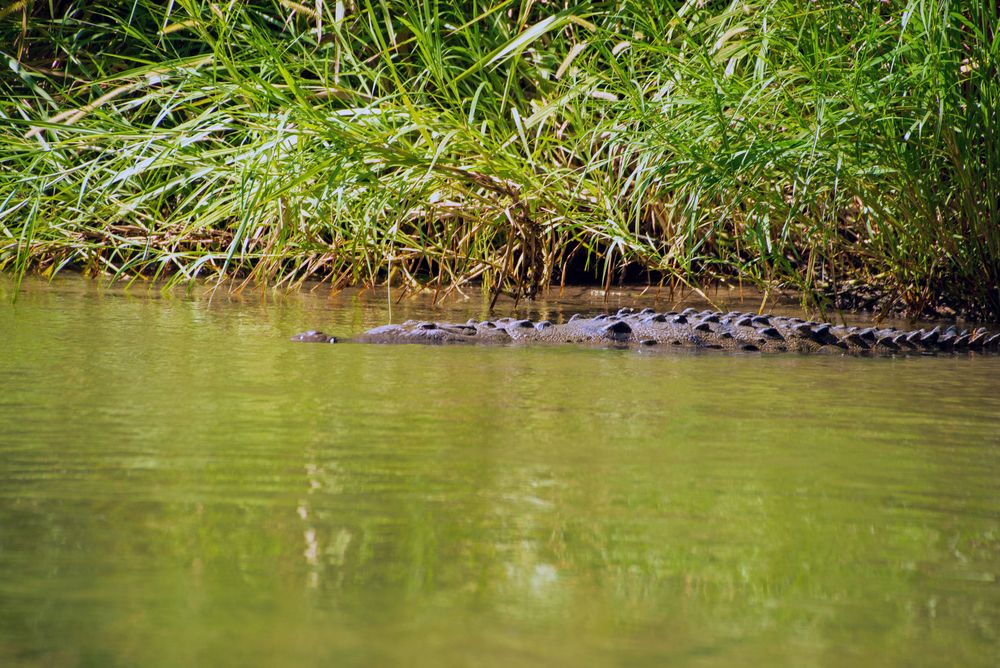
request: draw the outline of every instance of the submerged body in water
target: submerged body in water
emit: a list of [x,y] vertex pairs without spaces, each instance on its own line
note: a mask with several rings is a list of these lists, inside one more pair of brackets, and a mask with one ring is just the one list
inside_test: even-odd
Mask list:
[[[665,346],[772,352],[837,352],[866,353],[1000,351],[1000,334],[981,328],[970,331],[954,327],[912,330],[889,328],[842,326],[793,317],[688,309],[681,312],[659,313],[649,308],[638,311],[624,307],[615,314],[590,317],[574,315],[565,324],[509,318],[481,321],[470,320],[463,324],[443,322],[410,320],[401,324],[377,327],[349,340],[362,343],[402,344],[449,344],[564,343]],[[336,343],[340,340],[321,331],[310,330],[291,337],[294,342]]]

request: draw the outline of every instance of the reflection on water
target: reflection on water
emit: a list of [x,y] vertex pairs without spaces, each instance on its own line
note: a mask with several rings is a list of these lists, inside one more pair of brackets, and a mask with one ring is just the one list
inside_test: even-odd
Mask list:
[[[0,665],[656,665],[996,665],[1000,654],[1000,358],[922,357],[870,359],[787,355],[667,354],[568,347],[490,348],[290,344],[287,336],[313,326],[347,335],[389,319],[382,295],[192,296],[100,289],[81,280],[61,279],[51,286],[31,280],[15,304],[0,309]],[[409,300],[393,305],[393,320],[429,314],[427,303]],[[484,305],[478,300],[447,305],[450,319],[481,315]],[[533,312],[559,315],[559,308],[542,303]]]

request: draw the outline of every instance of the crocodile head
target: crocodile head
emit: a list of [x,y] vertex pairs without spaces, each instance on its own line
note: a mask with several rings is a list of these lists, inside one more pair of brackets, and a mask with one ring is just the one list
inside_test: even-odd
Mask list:
[[318,343],[336,343],[337,341],[336,337],[328,335],[323,332],[315,330],[310,330],[295,335],[290,339],[295,342]]

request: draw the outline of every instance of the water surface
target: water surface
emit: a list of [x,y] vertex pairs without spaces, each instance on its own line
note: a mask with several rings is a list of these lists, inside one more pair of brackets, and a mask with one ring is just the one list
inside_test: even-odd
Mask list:
[[[103,287],[75,278],[27,281],[13,306],[8,282],[0,290],[0,666],[363,666],[582,666],[825,666],[998,665],[1000,651],[1000,358],[959,356],[883,358],[790,355],[657,353],[572,347],[442,347],[291,344],[287,337],[311,326],[346,335],[390,320],[384,293],[216,294]],[[485,313],[479,296],[432,311],[429,301],[408,299],[392,306],[392,320],[436,314],[462,320]],[[517,313],[558,318],[568,309],[543,301]]]

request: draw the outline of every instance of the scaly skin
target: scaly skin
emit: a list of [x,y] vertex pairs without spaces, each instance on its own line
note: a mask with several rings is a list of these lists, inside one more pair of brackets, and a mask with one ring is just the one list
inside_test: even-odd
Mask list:
[[[650,308],[638,312],[622,308],[617,314],[586,317],[575,315],[563,324],[506,318],[490,321],[469,321],[464,324],[422,321],[408,321],[400,325],[386,325],[372,329],[351,340],[360,343],[425,344],[477,343],[482,344],[536,343],[570,343],[626,346],[630,345],[661,346],[773,352],[821,352],[867,354],[925,353],[1000,350],[1000,333],[990,333],[981,328],[971,331],[959,331],[955,328],[907,331],[890,328],[864,328],[839,326],[791,317],[688,309],[681,312],[657,313]],[[293,341],[331,343],[339,340],[322,332],[308,331],[292,337]]]

